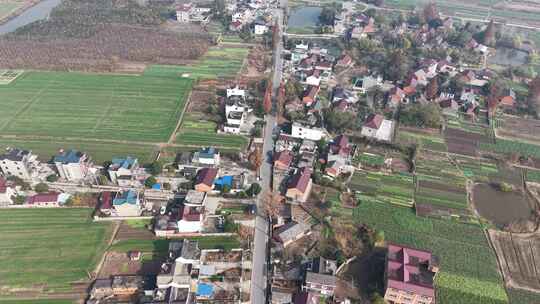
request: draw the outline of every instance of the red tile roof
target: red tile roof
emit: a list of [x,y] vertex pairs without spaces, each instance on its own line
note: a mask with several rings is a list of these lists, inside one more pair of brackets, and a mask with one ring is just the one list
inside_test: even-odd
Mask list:
[[311,169],[310,169],[306,167],[297,172],[292,178],[289,182],[288,187],[288,189],[296,189],[303,193],[306,191],[308,185],[311,178],[311,173],[312,173]]
[[101,204],[100,209],[111,209],[112,207],[112,200],[113,196],[112,192],[106,191],[101,193]]
[[284,165],[285,166],[289,166],[291,163],[293,159],[293,155],[291,151],[285,150],[286,151],[282,151],[275,154],[274,158],[274,162],[279,162],[279,163]]
[[44,203],[57,202],[59,194],[60,193],[54,192],[51,192],[47,193],[37,194],[28,198],[27,201],[28,204],[35,204]]
[[216,168],[202,168],[204,169],[200,169],[197,173],[196,182],[195,184],[204,184],[210,187],[212,186],[217,175],[218,171]]
[[388,259],[386,268],[387,274],[387,286],[393,288],[431,297],[435,297],[435,291],[433,285],[433,279],[434,273],[427,269],[432,260],[432,256],[431,252],[406,247],[398,245],[390,244],[388,247]]
[[384,118],[382,115],[378,114],[370,114],[366,120],[366,121],[363,126],[374,129],[379,129],[384,119]]
[[201,213],[194,208],[192,207],[186,206],[182,206],[179,210],[178,219],[186,221],[197,222],[201,220]]

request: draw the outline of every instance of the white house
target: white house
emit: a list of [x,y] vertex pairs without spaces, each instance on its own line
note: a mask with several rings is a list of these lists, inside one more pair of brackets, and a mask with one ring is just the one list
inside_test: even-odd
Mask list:
[[34,168],[38,162],[37,160],[37,156],[31,153],[31,151],[22,150],[14,148],[8,148],[4,154],[0,156],[0,168],[5,176],[15,176],[20,178],[24,180],[30,180],[33,172]]
[[130,190],[126,190],[128,191],[118,192],[113,200],[113,206],[114,210],[113,215],[121,217],[129,217],[140,216],[142,211],[140,197],[138,191]]
[[62,178],[69,181],[78,181],[82,180],[86,177],[91,166],[90,157],[86,154],[82,152],[75,150],[68,150],[66,151],[62,150],[54,157],[53,161],[60,176]]
[[211,147],[201,149],[193,154],[192,162],[195,164],[214,166],[218,166],[220,162],[220,154],[215,148]]
[[112,182],[117,184],[121,186],[131,186],[137,169],[139,168],[139,164],[137,159],[130,156],[125,157],[127,158],[113,158],[108,170],[109,175]]
[[181,23],[198,22],[208,22],[209,14],[211,10],[210,8],[198,7],[192,3],[185,3],[177,6],[176,9],[176,15],[177,21]]
[[201,207],[195,207],[189,206],[184,204],[179,210],[178,214],[178,218],[177,225],[179,233],[196,233],[202,231],[203,221],[203,214],[201,211]]
[[226,90],[227,98],[230,98],[234,96],[238,96],[242,98],[242,99],[246,99],[245,98],[246,91],[244,89],[240,89],[238,86],[234,86],[236,87],[230,88]]
[[392,140],[393,133],[394,129],[394,122],[390,120],[386,120],[382,115],[378,114],[372,114],[368,116],[368,117],[361,130],[361,135],[366,137],[375,139],[380,141],[384,141],[388,142]]
[[306,127],[298,123],[293,123],[291,132],[291,136],[297,138],[313,140],[314,141],[318,141],[326,136],[324,129],[320,128],[316,128]]
[[247,114],[247,107],[243,106],[239,104],[235,103],[236,104],[226,105],[225,111],[226,117],[226,123],[223,128],[225,133],[240,134],[241,128],[244,124]]

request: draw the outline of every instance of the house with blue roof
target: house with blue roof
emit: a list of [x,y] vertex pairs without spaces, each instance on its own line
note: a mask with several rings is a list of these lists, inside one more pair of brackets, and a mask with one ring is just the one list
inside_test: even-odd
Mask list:
[[140,196],[139,192],[134,190],[128,190],[122,191],[117,192],[115,197],[113,200],[113,208],[114,210],[113,215],[121,217],[141,216],[140,215],[142,211]]
[[136,173],[140,167],[138,161],[138,159],[130,156],[119,158],[113,158],[111,164],[108,169],[109,176],[112,182],[121,186],[139,186],[133,184],[135,177]]
[[59,174],[62,179],[69,181],[75,181],[75,182],[83,180],[87,175],[91,166],[92,166],[90,157],[86,153],[75,150],[60,150],[58,154],[54,156],[53,161]]
[[204,166],[218,166],[220,162],[220,155],[219,151],[212,147],[206,147],[194,153],[193,156],[192,162],[199,165]]

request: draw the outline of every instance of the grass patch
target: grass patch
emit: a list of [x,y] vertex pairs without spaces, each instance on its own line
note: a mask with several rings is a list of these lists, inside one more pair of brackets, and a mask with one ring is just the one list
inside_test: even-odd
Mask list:
[[126,220],[125,222],[129,227],[139,229],[146,229],[146,226],[150,224],[151,223],[151,219],[128,219],[130,220]]
[[26,136],[32,138],[42,136],[61,140],[77,138],[86,139],[120,140],[152,142],[165,142],[174,130],[192,83],[190,79],[178,79],[159,77],[126,76],[105,74],[92,74],[57,72],[26,72],[9,85],[0,87],[0,135],[9,135]]
[[0,236],[0,285],[11,288],[22,287],[28,288],[42,285],[47,293],[62,290],[69,290],[71,282],[88,280],[88,272],[93,271],[98,260],[105,250],[106,242],[111,232],[110,223],[92,223],[89,217],[91,213],[90,209],[77,208],[61,209],[56,208],[52,209],[9,209],[0,211]]
[[220,77],[234,77],[239,71],[242,66],[243,62],[249,51],[249,48],[226,48],[216,47],[211,49],[200,59],[195,63],[191,65],[180,66],[168,65],[152,65],[145,69],[144,74],[146,76],[172,77],[177,78],[185,75],[189,78],[195,79],[199,78],[208,79],[214,79]]
[[0,149],[4,149],[8,147],[16,147],[31,150],[40,157],[43,161],[48,161],[57,153],[60,148],[75,148],[88,153],[96,163],[100,164],[106,161],[110,161],[114,157],[120,157],[128,154],[137,157],[140,163],[147,163],[153,161],[154,152],[156,148],[151,145],[138,145],[98,142],[61,140],[53,139],[22,139],[0,138]]
[[[125,252],[136,250],[144,252],[152,252],[158,255],[164,255],[167,253],[170,240],[164,239],[158,239],[156,240],[126,240],[120,241],[112,245],[110,249],[114,251]],[[185,239],[198,240],[200,249],[220,249],[229,250],[242,247],[239,241],[236,237],[216,236],[209,237],[189,237]]]

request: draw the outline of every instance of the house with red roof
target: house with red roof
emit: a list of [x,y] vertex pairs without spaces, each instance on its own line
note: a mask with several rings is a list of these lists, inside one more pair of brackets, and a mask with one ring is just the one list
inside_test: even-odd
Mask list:
[[315,102],[316,100],[316,98],[320,90],[320,87],[316,86],[308,86],[308,87],[304,92],[302,100],[305,105],[309,106]]
[[311,191],[312,187],[312,181],[311,177],[312,171],[309,167],[305,167],[298,170],[290,179],[287,185],[286,197],[294,201],[299,202],[303,202],[307,201]]
[[434,284],[435,275],[438,271],[438,259],[430,252],[407,247],[395,244],[389,244],[386,262],[385,285],[386,290],[384,298],[388,303],[401,304],[432,304],[436,303],[436,296]]
[[361,131],[361,135],[365,137],[375,139],[379,141],[384,141],[388,142],[392,140],[394,129],[394,121],[385,119],[383,115],[377,114],[370,114],[366,120],[363,126]]
[[208,192],[212,191],[214,186],[214,182],[217,176],[218,170],[217,168],[201,168],[197,173],[195,185],[195,190],[196,190],[200,192]]
[[280,170],[288,170],[294,158],[294,156],[292,152],[288,150],[286,150],[279,152],[275,153],[274,158],[274,168]]
[[186,205],[182,205],[178,210],[177,219],[177,228],[179,233],[196,233],[202,231],[203,220],[203,216],[202,207],[195,207]]
[[113,207],[112,208],[113,198],[113,193],[109,191],[106,191],[101,193],[99,200],[100,206],[100,211],[105,214],[110,215],[112,211]]
[[35,195],[27,197],[27,204],[30,205],[38,207],[58,207],[59,205],[59,197],[60,193],[56,192],[50,192],[46,193],[39,193]]

